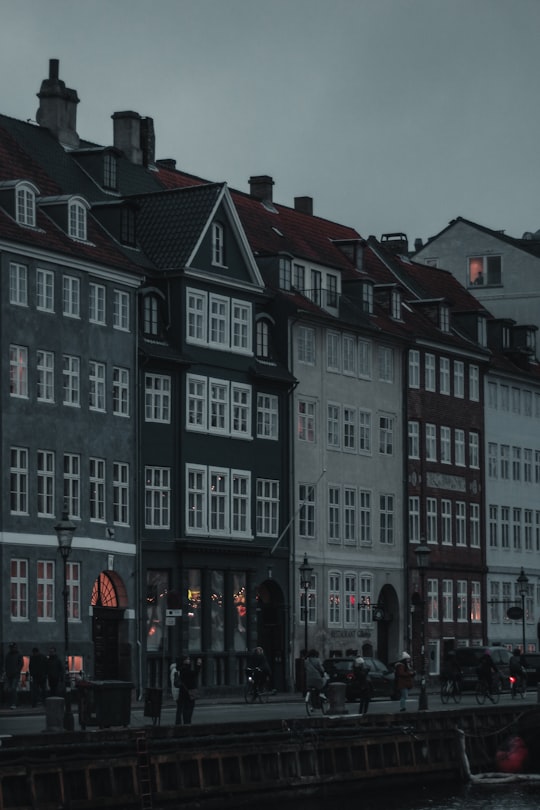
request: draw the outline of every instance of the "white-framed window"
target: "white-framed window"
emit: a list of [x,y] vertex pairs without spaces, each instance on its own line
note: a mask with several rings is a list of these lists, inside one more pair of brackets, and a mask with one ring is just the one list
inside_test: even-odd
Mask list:
[[29,590],[28,575],[28,559],[12,558],[10,561],[10,620],[28,620],[28,594]]
[[315,418],[315,402],[302,399],[297,400],[297,436],[300,441],[304,441],[312,443],[316,441]]
[[287,256],[279,256],[279,289],[287,291],[291,290],[292,280],[292,270],[291,259]]
[[199,465],[188,465],[186,472],[186,530],[191,533],[201,533],[207,531],[208,514],[207,493],[207,488],[206,484],[207,476],[207,468]]
[[357,541],[357,496],[356,489],[352,487],[344,487],[343,498],[343,537],[345,545],[356,545]]
[[420,457],[420,442],[419,435],[420,429],[419,422],[411,419],[408,423],[408,457],[416,459]]
[[171,476],[171,471],[169,467],[145,466],[145,528],[150,529],[170,529]]
[[480,401],[480,389],[479,366],[470,364],[469,369],[469,399],[472,401]]
[[280,491],[278,480],[264,479],[257,479],[256,484],[256,532],[258,536],[267,536],[274,537],[278,535],[279,519],[279,513]]
[[155,337],[159,336],[159,304],[158,297],[153,294],[145,294],[143,301],[143,332],[147,335]]
[[326,335],[327,341],[326,340],[327,348],[327,367],[328,371],[337,372],[341,372],[341,342],[339,333],[328,331]]
[[468,597],[467,580],[458,580],[456,584],[457,610],[457,622],[469,622],[468,607]]
[[230,430],[231,436],[242,437],[251,437],[251,387],[243,384],[231,382],[231,419]]
[[453,593],[453,580],[449,579],[443,579],[442,584],[442,621],[451,622],[454,620]]
[[470,286],[493,285],[501,285],[501,256],[493,255],[487,256],[476,256],[468,258],[468,282]]
[[493,442],[488,442],[488,477],[492,479],[498,479],[498,447],[497,443]]
[[54,275],[52,271],[40,268],[36,268],[36,306],[38,310],[48,312],[54,312]]
[[437,461],[437,448],[436,425],[431,423],[426,423],[425,428],[425,432],[426,460],[431,461]]
[[37,450],[37,509],[38,517],[54,517],[55,511],[55,453],[51,451]]
[[10,447],[10,514],[28,515],[28,452],[27,448],[15,447]]
[[501,480],[509,480],[510,476],[510,446],[502,444],[500,446],[500,476]]
[[89,495],[90,517],[90,521],[103,522],[105,519],[105,460],[100,458],[95,458],[91,457],[89,460]]
[[64,502],[71,518],[80,519],[81,515],[80,503],[81,497],[81,469],[80,454],[65,453],[63,459],[63,488]]
[[222,224],[218,222],[212,222],[212,264],[221,267],[225,266],[225,232]]
[[456,546],[465,546],[467,538],[466,527],[466,503],[462,501],[456,501],[455,505],[456,525]]
[[297,358],[299,363],[303,363],[309,365],[315,365],[315,332],[313,328],[303,326],[299,326],[297,332]]
[[393,455],[394,428],[394,418],[387,415],[379,415],[379,453],[385,455]]
[[379,379],[381,382],[392,383],[394,382],[394,353],[392,347],[378,346],[379,372]]
[[53,561],[37,560],[36,579],[37,590],[36,594],[37,622],[50,621],[55,620],[55,564]]
[[335,274],[331,273],[327,273],[325,281],[326,281],[326,306],[328,307],[337,308],[338,302],[338,278]]
[[501,620],[501,614],[500,583],[492,580],[489,585],[490,587],[490,595],[489,618],[490,623],[499,624]]
[[479,434],[474,431],[469,431],[469,466],[473,468],[479,468],[480,464],[479,443]]
[[512,510],[512,515],[513,523],[512,527],[513,531],[513,547],[514,551],[520,551],[522,547],[522,512],[521,508],[514,507]]
[[206,292],[187,289],[187,316],[186,327],[187,331],[186,338],[188,342],[201,344],[205,344],[207,340],[208,309],[208,297]]
[[524,448],[523,453],[523,479],[524,483],[532,483],[532,448]]
[[490,548],[497,548],[499,544],[498,531],[498,505],[489,505],[489,524],[488,528],[489,534],[489,542]]
[[532,552],[533,550],[533,510],[529,509],[524,509],[524,521],[523,525],[524,529],[524,545],[525,551]]
[[452,545],[453,540],[452,527],[452,502],[448,499],[441,499],[441,540],[443,545]]
[[186,473],[186,523],[188,532],[195,534],[208,533],[214,535],[251,537],[251,513],[250,509],[251,491],[251,473],[246,471],[197,465],[188,465]]
[[186,380],[186,385],[187,405],[186,409],[187,429],[206,431],[208,426],[207,418],[208,408],[208,378],[196,375],[187,375]]
[[454,370],[454,397],[459,398],[464,398],[464,365],[463,361],[454,360],[453,366]]
[[129,331],[129,314],[130,298],[127,292],[115,289],[113,292],[113,328],[124,331]]
[[373,603],[373,587],[372,576],[365,574],[361,574],[359,578],[359,601],[358,603],[360,607],[359,612],[359,622],[361,626],[364,626],[373,624],[373,611],[371,606]]
[[112,393],[113,405],[113,414],[119,416],[127,417],[130,415],[129,400],[129,369],[118,367],[113,367]]
[[441,463],[446,464],[451,464],[451,431],[450,427],[446,426],[441,426],[440,431],[440,457]]
[[369,454],[371,453],[371,439],[372,427],[371,412],[363,410],[358,410],[358,449],[360,453]]
[[439,390],[441,394],[446,395],[450,395],[450,362],[449,358],[445,357],[440,357],[439,362]]
[[72,407],[80,407],[80,358],[78,357],[64,354],[63,357],[62,380],[63,392],[63,404]]
[[322,276],[321,271],[315,269],[311,269],[310,273],[311,281],[311,291],[310,296],[312,301],[317,305],[321,305]]
[[74,276],[64,275],[62,282],[62,301],[63,315],[69,317],[80,318],[80,280]]
[[442,303],[439,307],[439,326],[440,330],[446,333],[450,332],[450,311],[448,305]]
[[380,542],[383,544],[394,544],[394,496],[390,494],[380,494],[380,510],[379,514],[380,526]]
[[279,404],[277,396],[263,393],[257,393],[257,437],[265,439],[278,440],[279,436]]
[[341,572],[333,571],[328,572],[328,625],[341,626]]
[[243,472],[236,470],[231,470],[231,524],[230,531],[233,536],[249,536],[251,533],[251,512],[250,508],[251,492],[251,474],[248,472]]
[[94,361],[89,361],[89,409],[104,412],[106,401],[105,396],[106,392],[105,375],[105,364]]
[[27,347],[13,344],[10,347],[10,395],[13,397],[28,398],[28,351]]
[[67,611],[68,621],[81,621],[81,581],[80,562],[67,560],[66,565],[66,577],[67,599]]
[[87,207],[81,200],[71,200],[68,204],[68,233],[71,238],[86,241],[87,237]]
[[356,408],[344,405],[343,408],[343,449],[347,452],[356,452],[357,438],[357,426],[356,428],[357,419]]
[[[317,586],[317,574],[314,572],[311,577],[310,586],[307,591],[307,614],[308,624],[314,624],[317,619],[317,595],[318,591]],[[306,612],[306,606],[305,601],[306,593],[304,588],[301,588],[299,594],[299,619],[301,624],[305,624]]]
[[270,325],[268,320],[260,317],[256,322],[256,357],[264,359],[270,359]]
[[356,340],[354,336],[345,334],[342,339],[342,351],[343,373],[350,376],[356,376],[357,372],[356,353]]
[[15,214],[16,220],[19,225],[24,225],[30,227],[35,227],[36,221],[36,207],[35,203],[36,197],[36,190],[28,184],[22,183],[17,185],[16,192],[16,207]]
[[116,525],[129,525],[129,464],[122,462],[113,462],[113,523]]
[[89,322],[105,326],[106,320],[105,310],[106,302],[106,293],[105,286],[90,281],[89,288]]
[[150,422],[170,423],[171,411],[171,378],[167,375],[147,374],[145,376],[145,421]]
[[28,306],[28,270],[26,265],[21,264],[14,262],[10,262],[9,267],[9,299],[11,304],[22,306]]
[[352,572],[346,572],[344,575],[344,626],[356,627],[358,621],[357,612],[357,603],[356,599],[357,579],[356,574]]
[[424,359],[424,386],[426,391],[436,391],[436,360],[435,355],[426,352]]
[[439,621],[439,584],[437,579],[433,578],[428,578],[426,583],[427,587],[427,615],[428,621]]
[[341,491],[339,486],[331,485],[328,488],[328,543],[341,543]]
[[305,269],[304,265],[294,264],[293,269],[293,284],[296,290],[303,292],[305,291]]
[[54,402],[54,353],[42,350],[37,350],[36,355],[37,364],[36,367],[36,386],[37,400],[41,402]]
[[402,298],[401,291],[394,289],[391,293],[391,317],[395,320],[401,320],[402,316]]
[[362,307],[364,312],[368,314],[373,314],[373,284],[370,282],[364,282],[361,287],[362,299]]
[[311,539],[315,537],[315,510],[316,506],[315,495],[315,485],[301,482],[298,486],[298,499],[299,503],[298,522],[298,532],[300,537]]
[[250,353],[252,349],[252,309],[251,304],[233,299],[231,303],[232,316],[231,319],[231,349],[245,353]]
[[208,405],[209,416],[208,428],[212,432],[224,435],[229,433],[229,385],[228,381],[209,378],[209,407]]
[[363,379],[371,379],[372,373],[372,346],[371,342],[360,339],[358,342],[358,376]]
[[408,357],[409,387],[417,390],[420,386],[420,351],[411,349],[408,353]]
[[476,581],[471,581],[471,605],[470,620],[473,622],[481,622],[481,593],[480,582]]
[[360,490],[358,494],[358,498],[359,534],[359,540],[362,545],[371,545],[372,541],[371,518],[371,492],[367,490]]
[[209,345],[221,348],[229,345],[230,299],[222,296],[214,295],[209,295],[209,328],[208,339]]
[[465,431],[461,429],[456,428],[454,432],[454,462],[456,466],[465,466]]
[[513,480],[519,482],[521,479],[521,447],[513,446],[512,449],[512,476]]
[[435,544],[438,540],[438,503],[436,498],[427,497],[426,502],[426,520],[428,541]]
[[501,520],[500,523],[500,529],[501,549],[510,549],[510,511],[509,507],[505,506],[501,506],[500,509]]
[[408,500],[408,527],[409,541],[413,543],[420,541],[420,500],[419,496],[410,496]]
[[475,503],[471,503],[469,507],[470,529],[470,544],[471,548],[480,548],[480,506]]
[[341,435],[341,406],[334,403],[327,403],[327,447],[333,449],[340,449],[341,443],[340,439]]

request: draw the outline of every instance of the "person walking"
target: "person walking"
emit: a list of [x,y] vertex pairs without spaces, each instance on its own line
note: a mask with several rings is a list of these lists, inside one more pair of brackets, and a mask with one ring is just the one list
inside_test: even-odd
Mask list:
[[[179,676],[176,680],[178,691],[176,717],[175,721],[176,725],[185,724],[191,724],[194,709],[197,696],[198,678],[202,663],[199,657],[193,665],[190,657],[187,656],[182,659],[180,666],[177,665]],[[174,684],[174,673],[171,673],[173,677]]]
[[11,642],[9,646],[4,665],[7,684],[7,692],[8,702],[11,709],[15,709],[17,704],[17,695],[24,661],[22,655],[19,651],[16,642]]
[[404,650],[399,661],[396,665],[395,670],[396,683],[400,696],[400,712],[406,711],[406,704],[409,692],[413,685],[415,672],[412,667],[411,656]]
[[30,686],[31,703],[32,709],[36,707],[38,703],[44,703],[46,698],[47,678],[47,658],[37,647],[33,647],[29,662]]
[[51,696],[59,696],[63,692],[64,686],[64,666],[57,654],[55,647],[50,647],[47,659],[47,678],[49,690]]
[[373,686],[369,674],[369,669],[366,665],[363,657],[359,656],[355,660],[353,670],[354,677],[357,684],[359,697],[359,714],[363,715],[367,714],[369,706],[373,693]]

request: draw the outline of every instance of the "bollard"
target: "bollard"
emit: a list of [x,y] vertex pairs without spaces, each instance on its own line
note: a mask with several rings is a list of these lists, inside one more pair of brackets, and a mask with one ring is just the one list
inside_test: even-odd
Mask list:
[[346,685],[342,683],[337,682],[329,684],[326,691],[329,701],[328,714],[347,714],[348,712],[345,705],[346,697]]
[[65,704],[64,698],[60,697],[48,697],[45,701],[46,732],[56,732],[63,731]]

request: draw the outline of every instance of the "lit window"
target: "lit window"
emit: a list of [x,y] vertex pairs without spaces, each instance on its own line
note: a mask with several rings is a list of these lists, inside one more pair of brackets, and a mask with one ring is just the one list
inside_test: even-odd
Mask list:
[[501,256],[477,256],[469,258],[468,263],[468,281],[470,286],[497,285],[501,285]]

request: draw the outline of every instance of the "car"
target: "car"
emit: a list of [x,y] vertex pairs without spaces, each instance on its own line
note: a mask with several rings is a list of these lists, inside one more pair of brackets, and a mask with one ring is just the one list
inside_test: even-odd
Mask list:
[[531,653],[527,652],[525,656],[527,676],[527,686],[536,687],[540,684],[540,653]]
[[512,656],[512,651],[502,646],[469,646],[465,647],[458,647],[454,650],[457,663],[461,669],[462,675],[462,681],[461,685],[463,690],[471,690],[475,689],[478,678],[477,669],[480,663],[482,657],[487,651],[490,655],[493,662],[500,674],[502,687],[505,691],[509,689],[510,660]]
[[[355,680],[353,671],[355,663],[355,657],[334,657],[324,660],[323,666],[330,679],[329,683],[340,682],[346,684],[346,700],[351,703],[359,698],[359,686]],[[390,698],[394,689],[394,672],[385,664],[377,658],[363,656],[365,665],[369,668],[369,675],[373,688],[373,697],[379,697]]]

